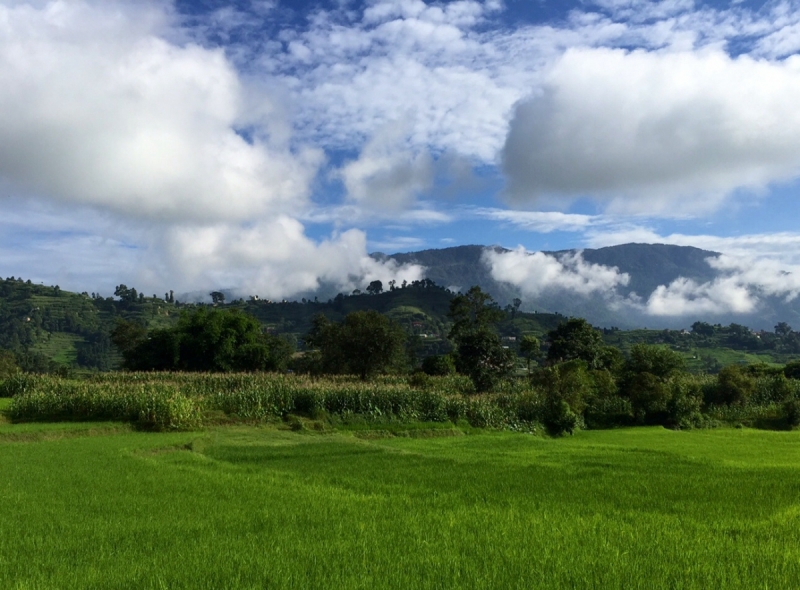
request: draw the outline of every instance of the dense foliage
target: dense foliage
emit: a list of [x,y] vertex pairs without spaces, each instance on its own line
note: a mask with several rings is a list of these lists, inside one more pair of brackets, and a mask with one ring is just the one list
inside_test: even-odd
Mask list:
[[284,369],[293,351],[289,343],[282,339],[265,333],[257,319],[235,310],[225,310],[200,308],[191,312],[184,312],[174,327],[154,330],[149,332],[132,322],[120,321],[112,334],[112,339],[122,352],[125,367],[131,370],[186,371],[259,371]]
[[332,322],[322,315],[316,317],[311,331],[306,338],[307,345],[314,348],[316,353],[305,366],[310,372],[334,374],[355,374],[364,380],[377,374],[404,368],[406,335],[399,324],[374,310],[349,313],[341,323]]
[[466,294],[459,294],[451,300],[448,316],[453,322],[449,335],[456,347],[455,355],[456,367],[459,372],[470,376],[477,391],[482,392],[488,391],[495,387],[498,381],[509,375],[514,367],[514,354],[510,349],[504,348],[493,325],[505,317],[503,311],[499,309],[491,297],[476,286],[469,289]]

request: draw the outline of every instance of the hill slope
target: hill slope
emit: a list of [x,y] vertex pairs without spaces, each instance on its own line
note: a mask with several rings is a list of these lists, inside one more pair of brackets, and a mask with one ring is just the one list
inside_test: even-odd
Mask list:
[[[612,291],[582,295],[566,289],[546,288],[528,297],[518,285],[496,280],[485,257],[486,247],[475,245],[390,255],[374,254],[377,258],[394,260],[400,263],[417,263],[426,267],[426,276],[440,284],[463,288],[476,284],[491,294],[502,306],[517,297],[522,298],[524,310],[545,312],[584,317],[596,325],[609,327],[634,328],[641,327],[684,328],[699,320],[725,324],[733,322],[761,329],[771,329],[778,321],[800,326],[800,300],[788,301],[776,296],[761,296],[759,306],[750,313],[689,314],[681,316],[649,316],[642,308],[623,304],[634,293],[645,302],[659,286],[667,286],[680,277],[701,285],[713,281],[722,275],[707,262],[718,257],[719,253],[691,247],[660,244],[624,244],[599,249],[567,250],[543,253],[558,259],[568,257],[580,252],[585,262],[614,268],[629,275],[629,284],[618,286]],[[491,251],[501,253],[510,251],[492,246]]]

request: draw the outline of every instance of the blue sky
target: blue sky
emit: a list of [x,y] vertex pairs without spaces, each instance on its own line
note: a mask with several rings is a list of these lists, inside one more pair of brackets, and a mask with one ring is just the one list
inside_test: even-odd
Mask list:
[[[667,285],[652,310],[744,309],[757,303],[754,292],[797,297],[799,286],[769,269],[800,270],[797,194],[800,184],[800,3],[609,0],[563,2],[508,0],[397,0],[289,2],[278,0],[199,1],[0,0],[0,209],[0,273],[109,295],[120,282],[150,293],[231,290],[276,298],[299,296],[325,284],[347,291],[374,279],[419,278],[425,269],[386,265],[369,258],[370,251],[397,252],[477,243],[527,251],[577,249],[637,241],[693,245],[727,254],[724,285]],[[550,286],[535,277],[552,276],[552,286],[587,292],[614,289],[621,279],[610,270],[529,255],[515,260],[513,272],[496,260],[498,275],[535,295]]]

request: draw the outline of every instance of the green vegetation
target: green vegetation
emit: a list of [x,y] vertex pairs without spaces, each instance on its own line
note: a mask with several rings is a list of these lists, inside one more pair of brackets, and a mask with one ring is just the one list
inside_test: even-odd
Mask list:
[[584,432],[559,440],[514,433],[470,434],[451,426],[447,436],[378,436],[358,430],[322,433],[289,431],[289,426],[229,426],[200,433],[137,433],[107,423],[0,426],[0,564],[0,588],[126,587],[209,588],[596,588],[600,587],[791,588],[800,583],[800,540],[796,483],[800,473],[800,434],[728,429],[684,432],[647,428]]
[[134,322],[119,321],[111,337],[122,353],[125,367],[132,370],[189,371],[247,371],[284,370],[293,351],[291,345],[283,339],[265,333],[256,319],[237,310],[201,309],[182,313],[176,325],[148,332]]
[[316,317],[313,327],[306,340],[307,345],[317,349],[318,357],[314,366],[309,366],[311,371],[332,374],[355,374],[364,380],[377,374],[393,370],[402,370],[406,367],[405,348],[406,334],[397,322],[373,310],[349,313],[341,323],[334,323],[321,314]]
[[465,294],[454,297],[450,304],[448,316],[453,322],[449,337],[455,344],[455,366],[460,373],[470,376],[477,391],[482,392],[489,391],[496,387],[499,381],[511,373],[514,366],[514,355],[511,350],[503,347],[500,338],[492,326],[505,316],[490,296],[484,293],[477,286],[472,288]]

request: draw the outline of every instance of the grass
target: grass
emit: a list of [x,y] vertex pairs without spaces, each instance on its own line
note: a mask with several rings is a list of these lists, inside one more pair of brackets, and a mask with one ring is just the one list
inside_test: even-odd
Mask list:
[[226,426],[201,432],[147,433],[95,423],[0,425],[0,588],[462,588],[654,588],[789,588],[800,584],[800,433],[726,429],[683,432],[646,428],[579,432],[573,437],[553,439],[522,434],[468,431],[468,435],[422,438],[391,436],[365,439],[350,432],[289,431],[287,426]]
[[725,348],[694,348],[689,352],[684,354],[688,369],[702,372],[705,368],[706,364],[702,357],[710,357],[715,359],[723,366],[738,364],[751,364],[766,363],[775,366],[780,366],[773,355],[768,352],[762,353],[753,353]]
[[48,339],[38,342],[33,348],[34,351],[40,353],[56,362],[60,364],[69,366],[75,363],[77,358],[77,344],[84,340],[81,336],[74,334],[63,332],[54,332],[49,335]]

